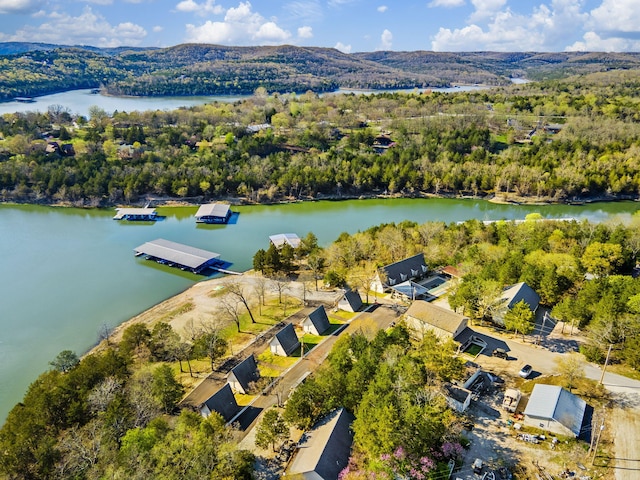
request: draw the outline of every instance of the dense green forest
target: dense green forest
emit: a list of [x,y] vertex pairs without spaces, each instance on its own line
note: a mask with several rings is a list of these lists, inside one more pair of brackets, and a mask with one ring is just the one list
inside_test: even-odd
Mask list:
[[425,194],[495,196],[510,200],[529,200],[561,202],[606,199],[637,198],[639,187],[638,139],[640,135],[640,107],[634,94],[640,85],[640,72],[623,70],[488,90],[453,93],[384,93],[369,95],[268,94],[262,87],[244,101],[211,104],[172,111],[122,112],[109,113],[92,106],[89,117],[73,118],[65,108],[53,104],[47,112],[6,114],[0,117],[0,199],[6,201],[58,203],[99,206],[171,199],[199,202],[222,198],[250,202],[265,202],[288,199],[338,198],[377,194],[416,196]]

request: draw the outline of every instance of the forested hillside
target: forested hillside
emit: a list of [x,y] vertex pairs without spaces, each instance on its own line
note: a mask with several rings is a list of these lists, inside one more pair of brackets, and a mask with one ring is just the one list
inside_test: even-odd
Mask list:
[[365,95],[269,95],[263,88],[241,103],[218,103],[168,112],[118,112],[112,116],[94,106],[89,118],[73,118],[63,107],[52,105],[47,113],[19,113],[0,116],[0,197],[5,201],[107,205],[142,202],[150,198],[179,199],[197,202],[226,197],[242,202],[267,202],[288,199],[344,198],[365,195],[493,195],[507,200],[567,202],[606,199],[636,198],[640,187],[638,155],[640,132],[640,109],[634,94],[640,86],[639,71],[622,70],[496,89],[445,94],[436,92]]
[[574,52],[557,53],[435,52],[400,52],[384,51],[348,54],[329,48],[291,46],[233,47],[216,45],[188,44],[159,49],[124,48],[68,47],[45,44],[7,42],[0,44],[0,101],[22,96],[34,96],[78,88],[100,88],[106,93],[117,95],[165,96],[172,95],[249,94],[260,86],[272,93],[304,92],[310,89],[318,93],[344,88],[388,89],[449,86],[455,84],[507,85],[515,77],[543,80],[617,69],[639,68],[640,56],[634,53],[596,53]]

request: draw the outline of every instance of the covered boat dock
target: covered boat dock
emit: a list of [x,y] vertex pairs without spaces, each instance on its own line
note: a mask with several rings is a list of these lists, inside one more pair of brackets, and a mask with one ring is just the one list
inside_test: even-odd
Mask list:
[[213,223],[217,224],[228,223],[232,213],[228,204],[214,203],[210,204],[201,205],[196,213],[195,217],[197,223]]
[[153,208],[146,207],[142,208],[116,208],[117,214],[112,218],[115,220],[144,221],[154,221],[159,218],[155,209]]
[[163,264],[189,271],[199,274],[208,268],[214,268],[222,263],[220,260],[220,254],[163,239],[159,239],[142,244],[134,250],[136,256],[144,256],[148,259]]

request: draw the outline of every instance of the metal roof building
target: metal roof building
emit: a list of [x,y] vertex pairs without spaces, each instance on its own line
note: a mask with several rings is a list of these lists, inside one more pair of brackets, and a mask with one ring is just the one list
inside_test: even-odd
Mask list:
[[230,205],[218,203],[201,205],[195,215],[196,222],[201,223],[226,223],[229,219],[231,215]]
[[157,239],[146,243],[134,249],[136,256],[146,255],[149,259],[168,264],[177,267],[190,270],[197,273],[219,261],[220,254],[178,243],[162,239]]
[[143,208],[117,208],[116,210],[117,212],[113,219],[118,220],[157,220],[157,211],[153,208],[145,207]]
[[301,240],[297,234],[291,233],[284,233],[280,234],[272,235],[269,237],[271,242],[275,247],[280,248],[286,244],[288,244],[293,248],[297,248],[300,246]]
[[524,412],[525,418],[525,424],[563,435],[572,435],[576,437],[580,435],[587,405],[585,401],[559,386],[540,384],[536,384]]

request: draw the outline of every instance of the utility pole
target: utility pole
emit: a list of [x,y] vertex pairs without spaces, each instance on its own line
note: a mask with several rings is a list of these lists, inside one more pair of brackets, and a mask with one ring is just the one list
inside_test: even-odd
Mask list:
[[594,465],[595,459],[597,455],[597,450],[598,446],[601,436],[602,432],[604,429],[605,428],[604,423],[602,423],[599,430],[594,449],[594,452],[591,464]]
[[601,377],[599,383],[601,385],[603,384],[603,380],[605,375],[606,369],[607,366],[609,361],[610,355],[612,348],[613,344],[609,344],[609,346],[606,358],[602,371]]

